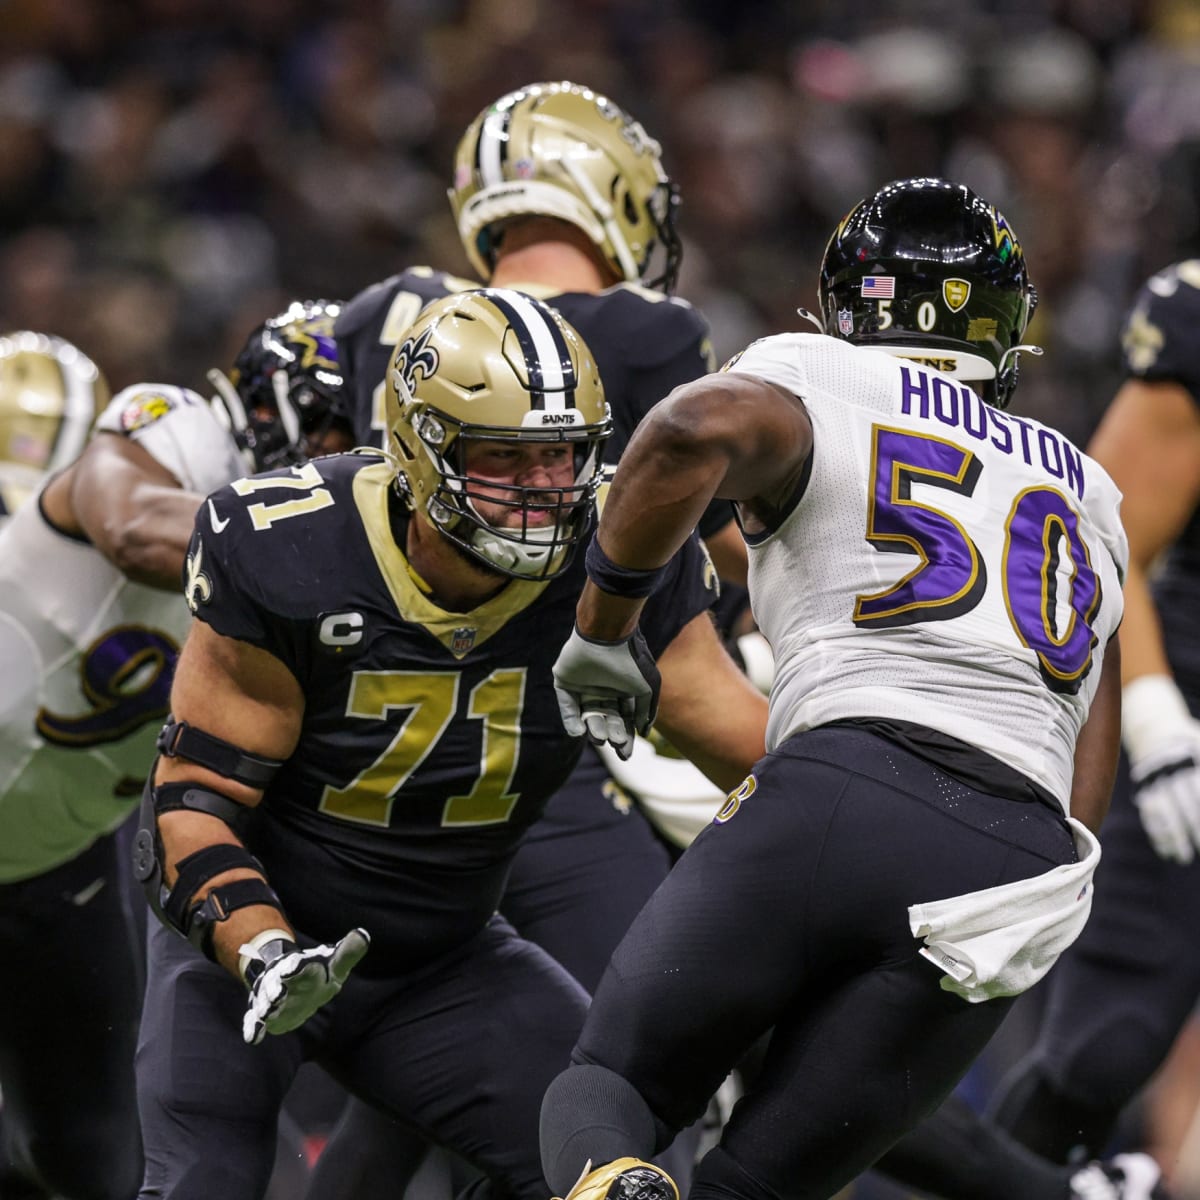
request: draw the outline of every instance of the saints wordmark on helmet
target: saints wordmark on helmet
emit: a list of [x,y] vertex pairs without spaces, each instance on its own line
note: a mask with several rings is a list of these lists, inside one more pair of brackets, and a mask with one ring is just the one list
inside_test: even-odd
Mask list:
[[393,364],[394,368],[410,393],[414,393],[419,379],[431,379],[437,372],[440,361],[437,349],[429,344],[433,334],[433,326],[429,326],[415,338],[406,339],[397,349]]

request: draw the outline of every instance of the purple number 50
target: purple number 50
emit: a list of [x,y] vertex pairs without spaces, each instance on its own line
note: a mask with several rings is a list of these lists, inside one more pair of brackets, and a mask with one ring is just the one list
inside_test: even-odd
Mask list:
[[[977,484],[983,465],[969,450],[943,439],[875,426],[866,540],[880,552],[911,554],[920,560],[908,574],[886,591],[856,597],[854,623],[859,626],[889,627],[951,619],[969,612],[980,602],[989,583],[983,557],[966,529],[951,515],[911,498],[913,482],[971,496]],[[1021,642],[1035,653],[1043,680],[1053,691],[1074,694],[1091,667],[1096,638],[1092,626],[1101,601],[1101,587],[1079,529],[1079,518],[1064,495],[1049,486],[1024,489],[1014,500],[1005,524],[1001,579],[1009,621]]]

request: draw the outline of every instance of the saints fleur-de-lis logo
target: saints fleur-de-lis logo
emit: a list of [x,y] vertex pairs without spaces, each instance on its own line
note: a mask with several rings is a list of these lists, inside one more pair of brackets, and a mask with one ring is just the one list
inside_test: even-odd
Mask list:
[[212,593],[212,584],[210,578],[202,572],[202,558],[203,550],[202,543],[197,541],[195,553],[187,555],[184,589],[185,598],[190,610],[195,614],[199,605],[210,600]]
[[429,344],[433,331],[432,325],[416,337],[406,339],[397,349],[392,366],[403,387],[399,389],[401,393],[411,395],[415,393],[418,379],[430,379],[437,372],[440,360],[436,348]]

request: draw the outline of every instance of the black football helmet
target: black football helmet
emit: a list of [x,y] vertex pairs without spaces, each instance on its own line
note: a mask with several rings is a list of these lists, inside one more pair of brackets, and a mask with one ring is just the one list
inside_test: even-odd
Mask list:
[[827,245],[820,270],[819,301],[826,333],[860,345],[875,346],[894,354],[926,362],[965,381],[986,381],[983,398],[999,408],[1007,407],[1017,380],[1019,350],[1042,351],[1019,343],[1038,301],[1019,241],[1003,215],[964,185],[930,177],[891,182],[855,207],[838,225]]
[[343,402],[343,379],[332,329],[341,305],[323,300],[297,301],[255,329],[236,358],[229,376],[216,369],[207,374],[216,391],[213,411],[231,431],[255,473],[305,462],[307,440],[317,440],[334,425],[351,431]]

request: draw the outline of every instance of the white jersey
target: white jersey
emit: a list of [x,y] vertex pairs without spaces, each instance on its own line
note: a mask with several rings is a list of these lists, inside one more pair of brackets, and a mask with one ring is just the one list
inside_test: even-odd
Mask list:
[[811,474],[800,500],[775,533],[751,541],[749,583],[754,616],[773,648],[777,673],[771,696],[767,743],[772,749],[794,732],[844,718],[877,717],[918,723],[972,744],[1039,783],[1068,808],[1075,742],[1098,685],[1104,649],[1121,621],[1127,544],[1119,518],[1120,493],[1104,470],[1056,431],[1040,423],[994,409],[963,383],[917,363],[821,335],[787,334],[757,341],[729,369],[773,382],[802,398],[814,426]]
[[[0,883],[35,876],[76,856],[100,835],[116,827],[130,811],[154,754],[154,740],[167,708],[171,670],[191,617],[180,591],[159,590],[131,582],[86,541],[62,534],[47,522],[36,499],[22,506],[0,532],[0,769]],[[245,472],[234,441],[197,394],[168,386],[142,385],[120,392],[97,420],[97,429],[131,437],[172,473],[184,489],[204,495]]]

